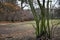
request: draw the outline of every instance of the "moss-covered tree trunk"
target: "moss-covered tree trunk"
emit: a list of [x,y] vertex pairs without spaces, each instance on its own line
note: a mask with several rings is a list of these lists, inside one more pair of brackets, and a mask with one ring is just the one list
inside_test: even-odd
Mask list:
[[[41,25],[40,22],[40,17],[38,17],[35,9],[33,5],[33,2],[30,0],[28,0],[30,7],[34,17],[35,23],[36,21],[36,26],[35,31],[36,29],[36,34],[37,40],[43,40],[41,39],[46,40],[47,40],[47,37],[49,40],[50,33],[49,20],[49,0],[47,2],[47,27],[46,24],[46,19],[45,6],[45,0],[43,0],[43,6],[40,2],[40,0],[37,0],[37,2],[39,6],[41,13],[41,18],[42,16],[41,21]],[[48,29],[48,30],[47,31],[47,29]]]

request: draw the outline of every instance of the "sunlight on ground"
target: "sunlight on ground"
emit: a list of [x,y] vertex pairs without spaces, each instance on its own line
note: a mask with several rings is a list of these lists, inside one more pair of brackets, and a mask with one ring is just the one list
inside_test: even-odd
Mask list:
[[[26,22],[22,22],[12,23],[4,23],[0,24],[1,25],[8,25],[13,26],[22,25],[26,26],[27,24],[28,26],[35,25],[35,21],[24,21]],[[53,23],[53,25],[60,25],[60,19],[54,19],[49,21],[50,23],[50,27]]]

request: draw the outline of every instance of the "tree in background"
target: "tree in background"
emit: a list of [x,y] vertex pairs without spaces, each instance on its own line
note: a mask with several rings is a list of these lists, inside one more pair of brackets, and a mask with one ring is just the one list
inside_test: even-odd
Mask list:
[[0,0],[1,3],[6,2],[14,4],[18,3],[17,2],[17,0]]
[[[0,2],[0,13],[1,17],[0,15],[0,21],[10,21],[14,22],[18,20],[19,20],[18,17],[18,13],[19,13],[19,17],[21,14],[21,12],[19,11],[21,11],[19,6],[16,5],[11,3],[5,2]],[[20,17],[19,18],[22,19]],[[3,16],[3,17],[2,18],[2,16]],[[20,19],[20,21],[21,21],[21,20]]]
[[60,0],[58,0],[58,5],[60,9]]

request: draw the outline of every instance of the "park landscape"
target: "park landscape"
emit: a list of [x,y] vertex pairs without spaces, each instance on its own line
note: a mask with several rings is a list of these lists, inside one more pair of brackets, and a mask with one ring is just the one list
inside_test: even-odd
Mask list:
[[[35,25],[35,21],[26,21],[26,22],[15,22],[16,23],[8,22],[7,24],[6,22],[0,23],[0,26],[1,28],[0,28],[0,38],[1,40],[5,40],[6,38],[7,40],[35,40],[35,37],[36,35],[35,35],[35,30],[34,28],[33,25]],[[55,19],[53,21],[54,26],[52,30],[54,34],[53,34],[53,40],[59,40],[60,39],[59,37],[60,37],[60,31],[59,30],[60,30],[60,27],[59,26],[60,26],[60,24],[58,24],[60,20],[60,19]],[[52,27],[52,24],[50,19],[50,25]],[[58,25],[57,24],[58,24]]]
[[[41,0],[34,0],[36,1],[32,0],[27,0],[29,1],[25,0],[19,0],[21,3],[21,6],[18,6],[17,2],[18,0],[12,1],[12,0],[9,1],[5,0],[0,0],[0,6],[1,4],[0,9],[0,40],[60,40],[60,13],[59,15],[60,11],[60,6],[59,7],[55,7],[56,3],[59,3],[60,3],[59,1],[55,1],[57,2],[53,5],[50,4],[54,1],[52,0],[46,0],[48,1],[44,0],[42,1],[43,5],[42,3],[41,5]],[[30,4],[28,6],[30,6],[30,9],[27,9],[27,10],[23,8],[26,6],[28,5],[27,4]],[[36,3],[38,7],[39,4],[39,7],[38,8],[34,8],[34,4],[32,3]],[[23,3],[27,3],[26,4],[24,7],[23,4]],[[60,5],[60,4],[57,4],[59,5]],[[47,1],[47,4],[46,3]],[[47,9],[46,7],[47,6]]]

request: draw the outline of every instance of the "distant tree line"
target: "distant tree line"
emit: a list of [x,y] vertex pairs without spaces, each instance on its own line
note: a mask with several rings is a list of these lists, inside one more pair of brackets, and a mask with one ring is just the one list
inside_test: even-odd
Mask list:
[[[11,1],[13,0],[0,0],[0,21],[13,21],[11,22],[18,21],[24,21],[25,19],[25,21],[29,20],[33,20],[34,18],[32,14],[31,10],[21,10],[21,8],[19,6],[15,5],[16,1],[16,0]],[[60,18],[60,9],[58,8],[59,9],[54,9],[54,14],[53,11],[50,15],[49,13],[51,19],[52,18]],[[36,10],[37,14],[38,15],[39,15],[40,11],[38,7]],[[41,19],[41,14],[40,17]],[[6,1],[6,2],[5,3],[5,1]],[[14,3],[14,1],[15,1],[15,2]],[[10,2],[11,2],[11,3],[10,4]],[[39,17],[40,16],[38,16],[38,17]]]
[[16,4],[17,0],[0,0],[1,3],[6,2]]

